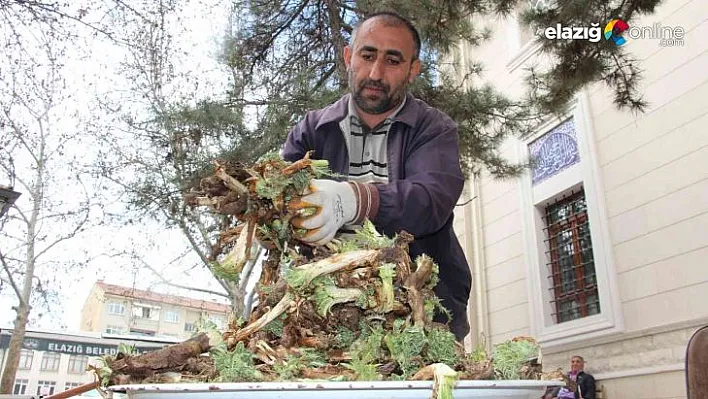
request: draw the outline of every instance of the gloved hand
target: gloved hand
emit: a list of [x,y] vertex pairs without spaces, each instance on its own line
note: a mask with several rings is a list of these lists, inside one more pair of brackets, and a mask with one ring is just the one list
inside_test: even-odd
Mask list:
[[294,218],[291,222],[296,227],[310,230],[303,236],[298,238],[302,241],[314,245],[323,245],[329,242],[340,228],[345,224],[353,222],[357,215],[357,197],[353,187],[350,183],[319,179],[313,179],[310,184],[310,188],[307,194],[299,199],[289,203],[290,210],[306,210],[310,208],[317,208],[312,216],[303,216]]

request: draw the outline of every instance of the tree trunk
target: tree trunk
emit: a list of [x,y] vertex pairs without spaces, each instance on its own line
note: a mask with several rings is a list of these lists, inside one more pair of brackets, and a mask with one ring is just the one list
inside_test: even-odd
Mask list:
[[237,318],[244,315],[245,286],[242,290],[237,284],[230,284],[229,293],[232,301],[231,304],[231,310],[235,318]]
[[344,59],[343,52],[344,48],[347,44],[342,34],[342,28],[343,22],[340,16],[341,9],[337,3],[331,0],[327,0],[326,3],[330,21],[331,37],[336,53],[336,66],[339,83],[339,86],[342,90],[348,86],[348,76]]
[[[20,353],[25,335],[26,327],[31,309],[30,302],[36,262],[35,252],[36,246],[36,234],[37,224],[45,192],[44,187],[45,155],[45,141],[44,130],[41,131],[39,151],[37,155],[38,159],[34,183],[31,191],[32,211],[30,218],[27,224],[26,240],[27,248],[24,281],[22,292],[18,296],[18,305],[15,310],[17,314],[7,354],[7,362],[0,383],[0,394],[11,394],[19,362]],[[40,130],[43,124],[39,119]]]
[[[182,369],[189,359],[193,358],[197,358],[203,353],[207,352],[211,348],[209,336],[204,332],[196,336],[178,344],[170,345],[158,350],[135,356],[128,356],[109,362],[108,366],[114,372],[114,376],[122,374],[142,378],[152,376],[157,373]],[[115,380],[114,383],[120,383]]]
[[17,309],[17,317],[14,324],[14,327],[6,357],[6,365],[0,383],[0,394],[12,394],[15,378],[19,364],[21,350],[25,335],[25,328],[28,320],[29,310],[24,305],[19,305]]

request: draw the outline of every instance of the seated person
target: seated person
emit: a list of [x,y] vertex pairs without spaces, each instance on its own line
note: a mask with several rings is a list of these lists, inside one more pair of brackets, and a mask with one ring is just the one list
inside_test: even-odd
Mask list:
[[576,383],[576,387],[574,393],[572,390],[565,387],[550,387],[541,399],[596,399],[596,386],[594,376],[584,372],[584,359],[580,356],[576,356],[571,357],[570,370],[568,374],[568,378]]

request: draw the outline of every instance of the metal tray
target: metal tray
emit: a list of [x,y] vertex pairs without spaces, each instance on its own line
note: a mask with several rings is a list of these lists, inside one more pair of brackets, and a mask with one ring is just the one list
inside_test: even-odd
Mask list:
[[[344,398],[369,399],[429,399],[432,393],[433,381],[325,382],[308,382],[228,383],[217,383],[213,384],[197,383],[171,384],[119,385],[109,387],[110,391],[124,393],[131,399],[162,399],[173,398],[196,399],[202,398],[215,399],[220,398],[257,399],[321,399]],[[540,399],[548,386],[562,386],[564,382],[556,381],[522,380],[490,381],[464,381],[457,381],[453,394],[455,399],[478,398],[513,399]]]

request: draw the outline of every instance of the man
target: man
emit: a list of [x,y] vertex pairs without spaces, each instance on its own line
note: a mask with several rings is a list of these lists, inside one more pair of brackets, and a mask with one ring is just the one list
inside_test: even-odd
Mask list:
[[576,388],[575,392],[565,388],[548,392],[544,395],[544,399],[596,399],[596,384],[593,376],[584,372],[584,365],[585,365],[583,357],[576,355],[571,358],[570,369],[568,376],[571,380],[576,382]]
[[593,376],[584,372],[584,367],[585,363],[583,357],[576,355],[571,358],[569,377],[576,382],[577,386],[575,393],[575,398],[590,399],[596,399],[596,384]]
[[[302,158],[307,151],[313,150],[313,158],[328,160],[332,170],[349,181],[313,180],[310,191],[296,207],[319,207],[317,215],[293,219],[294,225],[309,230],[301,240],[307,243],[319,245],[327,243],[343,227],[350,229],[368,218],[382,232],[390,236],[404,230],[416,236],[409,248],[413,258],[421,254],[429,254],[438,264],[440,281],[435,292],[452,314],[451,329],[460,342],[470,332],[466,312],[471,282],[469,267],[453,229],[453,210],[463,188],[464,179],[460,169],[457,125],[446,115],[410,95],[407,88],[420,72],[420,37],[414,26],[406,19],[395,13],[386,12],[375,14],[363,20],[354,31],[350,45],[344,49],[350,93],[326,108],[309,112],[290,132],[283,150],[283,157],[290,162]],[[443,315],[436,315],[436,321],[447,322]]]

